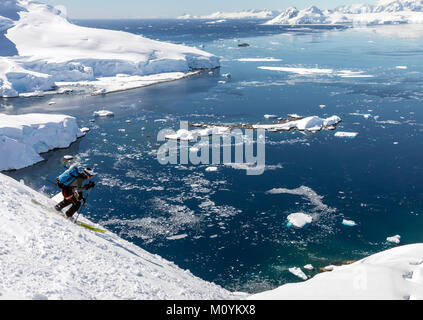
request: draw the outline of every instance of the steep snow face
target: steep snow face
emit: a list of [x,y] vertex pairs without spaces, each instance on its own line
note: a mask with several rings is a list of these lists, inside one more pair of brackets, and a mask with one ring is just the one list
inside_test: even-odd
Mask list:
[[[234,295],[218,286],[195,277],[189,271],[181,269],[174,264],[148,252],[122,239],[108,231],[104,234],[95,233],[72,223],[61,216],[32,203],[31,199],[35,199],[47,206],[52,207],[56,203],[43,195],[0,173],[0,274],[0,299],[128,299],[173,299],[231,299],[240,298],[240,295]],[[91,223],[84,218],[80,216],[83,222]]]
[[375,5],[360,4],[346,5],[338,7],[333,10],[321,10],[313,6],[309,8],[298,11],[293,11],[291,7],[275,18],[265,23],[268,25],[288,24],[292,25],[303,24],[347,24],[368,25],[391,24],[414,23],[423,23],[423,0],[381,0]]
[[134,34],[118,31],[82,27],[74,25],[64,18],[59,11],[47,5],[29,0],[15,0],[0,3],[0,36],[14,45],[20,57],[14,57],[15,62],[23,68],[32,72],[43,73],[51,76],[54,81],[71,81],[94,80],[98,77],[113,77],[119,74],[135,75],[139,76],[172,72],[187,72],[193,69],[215,68],[219,66],[219,60],[216,56],[194,48],[151,40]]
[[250,296],[251,299],[313,299],[317,300],[362,299],[393,299],[397,300],[408,299],[423,299],[423,244],[416,244],[403,246],[378,253],[349,265],[333,267],[333,271],[319,274],[306,282],[286,284],[276,289]]
[[34,164],[40,161],[45,160],[38,154],[57,148],[63,148],[67,147],[79,137],[83,136],[74,117],[63,115],[39,114],[11,115],[0,114],[0,171],[5,170],[20,169]]

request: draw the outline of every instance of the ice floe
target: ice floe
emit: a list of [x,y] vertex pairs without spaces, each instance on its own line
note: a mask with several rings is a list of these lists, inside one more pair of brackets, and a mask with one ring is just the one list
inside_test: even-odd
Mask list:
[[288,221],[287,226],[289,227],[293,226],[298,228],[302,228],[311,223],[313,219],[310,215],[300,212],[297,213],[294,213],[289,215],[287,218]]
[[114,116],[114,113],[110,111],[106,110],[97,110],[99,111],[95,111],[93,114],[94,117],[110,117]]
[[346,226],[352,227],[357,225],[355,221],[351,220],[343,219],[342,224]]
[[277,131],[287,131],[295,129],[301,131],[313,131],[311,132],[319,131],[325,128],[335,126],[341,122],[341,118],[335,115],[327,118],[323,119],[317,116],[313,116],[307,117],[300,119],[280,123],[268,124],[261,124],[253,125],[253,129],[261,129]]
[[289,272],[290,272],[294,275],[303,280],[307,280],[308,278],[306,274],[301,270],[302,269],[298,267],[288,268]]
[[396,235],[394,236],[388,237],[387,236],[386,241],[391,243],[398,244],[400,243],[401,236],[400,235]]
[[345,132],[339,131],[334,134],[335,137],[346,138],[350,138],[350,139],[354,138],[359,134],[356,132]]

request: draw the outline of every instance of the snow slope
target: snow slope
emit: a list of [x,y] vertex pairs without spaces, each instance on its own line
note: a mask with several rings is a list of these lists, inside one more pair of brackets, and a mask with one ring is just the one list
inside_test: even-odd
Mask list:
[[[109,231],[104,234],[92,232],[72,223],[61,216],[32,203],[30,199],[36,199],[46,205],[53,206],[54,202],[43,195],[0,173],[0,299],[156,299],[233,299],[243,297],[243,295],[235,295],[214,284],[202,280],[192,275],[189,271],[181,269],[174,264],[148,252],[120,238]],[[84,222],[88,220],[80,217]]]
[[386,300],[393,299],[398,300],[407,299],[423,299],[423,243],[402,246],[378,253],[349,265],[334,267],[333,271],[319,274],[305,282],[287,284],[273,290],[253,295],[248,299],[262,299],[266,300],[277,299],[283,299],[342,300],[356,300],[377,299]]
[[64,115],[42,114],[8,115],[0,113],[0,171],[4,170],[19,169],[32,165],[40,161],[45,160],[38,154],[57,148],[63,148],[67,147],[78,138],[84,135],[80,130],[74,117]]
[[314,6],[301,10],[294,7],[288,8],[278,16],[265,23],[267,25],[289,25],[312,24],[338,24],[357,25],[361,26],[370,25],[402,24],[407,23],[423,23],[423,0],[380,0],[376,5],[360,4],[346,5],[338,7],[332,10],[322,10]]
[[[54,81],[94,81],[101,77],[115,77],[120,74],[131,76],[143,76],[161,73],[186,72],[196,69],[214,68],[219,66],[219,59],[215,56],[195,48],[152,40],[126,32],[83,27],[72,24],[57,10],[47,5],[29,0],[9,0],[0,2],[0,32],[0,37],[6,37],[15,47],[20,57],[3,57],[3,64],[18,64],[22,69],[49,77]],[[16,86],[5,69],[0,66],[0,79],[7,78],[10,83],[6,85],[19,93],[26,92],[30,89],[28,83],[26,88]],[[6,84],[0,84],[0,94]],[[26,81],[31,83],[31,78]]]

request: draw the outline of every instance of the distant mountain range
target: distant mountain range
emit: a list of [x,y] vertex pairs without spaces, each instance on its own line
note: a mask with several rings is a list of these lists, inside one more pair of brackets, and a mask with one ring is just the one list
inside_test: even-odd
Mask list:
[[279,10],[243,10],[245,11],[233,12],[216,12],[209,15],[197,16],[186,14],[182,16],[178,17],[178,19],[212,19],[210,20],[219,19],[272,19],[278,15],[283,11]]
[[300,10],[295,7],[291,7],[285,10],[248,10],[236,12],[217,12],[209,15],[197,16],[187,14],[179,17],[178,19],[206,19],[213,20],[236,19],[271,19],[263,24],[268,25],[295,25],[328,24],[335,25],[339,24],[348,25],[385,25],[394,24],[423,23],[423,0],[380,0],[377,4],[373,5],[367,4],[356,4],[340,6],[334,9],[320,9],[314,6]]
[[290,7],[271,20],[265,23],[267,25],[291,25],[314,24],[341,24],[364,25],[381,25],[415,23],[423,23],[423,0],[381,0],[376,5],[362,4],[344,5],[331,10],[326,9],[322,10],[314,6],[299,11],[296,7]]

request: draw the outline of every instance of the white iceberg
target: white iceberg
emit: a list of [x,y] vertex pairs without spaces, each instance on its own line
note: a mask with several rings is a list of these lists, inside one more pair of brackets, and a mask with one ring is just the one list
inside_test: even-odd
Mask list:
[[94,117],[110,117],[114,116],[114,113],[112,111],[104,110],[97,110],[99,111],[95,111],[93,114]]
[[339,131],[334,134],[335,137],[346,138],[354,138],[359,134],[356,132],[345,132]]
[[73,142],[84,135],[79,129],[75,118],[67,115],[43,114],[8,115],[4,114],[0,114],[0,155],[0,171],[18,169],[24,168],[44,160],[39,154],[58,148],[66,148]]
[[387,236],[386,241],[391,243],[398,244],[400,243],[401,236],[400,235],[396,235],[394,236],[388,237]]
[[291,214],[287,217],[288,221],[287,227],[293,226],[298,228],[302,228],[311,223],[313,219],[310,215],[300,212]]
[[355,221],[351,220],[343,219],[342,223],[343,225],[352,227],[357,225]]
[[306,274],[301,270],[302,269],[298,267],[288,268],[289,272],[290,272],[296,276],[303,280],[307,280],[308,278]]
[[305,131],[309,131],[313,132],[321,130],[328,127],[332,127],[336,125],[341,122],[341,118],[335,115],[330,117],[323,119],[317,116],[312,116],[299,119],[282,123],[266,124],[261,124],[253,125],[253,129],[262,129],[274,131],[285,131],[294,130]]
[[[145,76],[157,74],[178,72],[187,73],[193,70],[219,67],[219,59],[215,56],[195,48],[152,40],[127,32],[90,28],[75,25],[71,23],[57,10],[50,6],[32,0],[10,0],[0,2],[0,26],[5,32],[5,36],[15,48],[19,56],[8,57],[6,62],[0,62],[0,93],[10,96],[10,86],[18,93],[34,91],[37,85],[41,91],[53,89],[54,85],[63,82],[96,81],[102,77],[103,84],[112,82],[103,79],[109,77],[114,80],[118,78],[120,83],[135,80],[130,76]],[[15,64],[19,67],[19,72],[33,79],[23,87],[16,84],[10,78],[8,65]],[[107,93],[108,88],[101,87],[97,82],[97,91]],[[13,20],[9,18],[12,9]],[[120,75],[129,75],[128,79]]]
[[172,140],[189,141],[193,141],[197,139],[197,137],[204,137],[214,135],[222,135],[230,133],[230,129],[229,127],[217,126],[212,126],[202,129],[188,130],[184,129],[180,129],[176,132],[171,134],[165,135],[165,139]]

